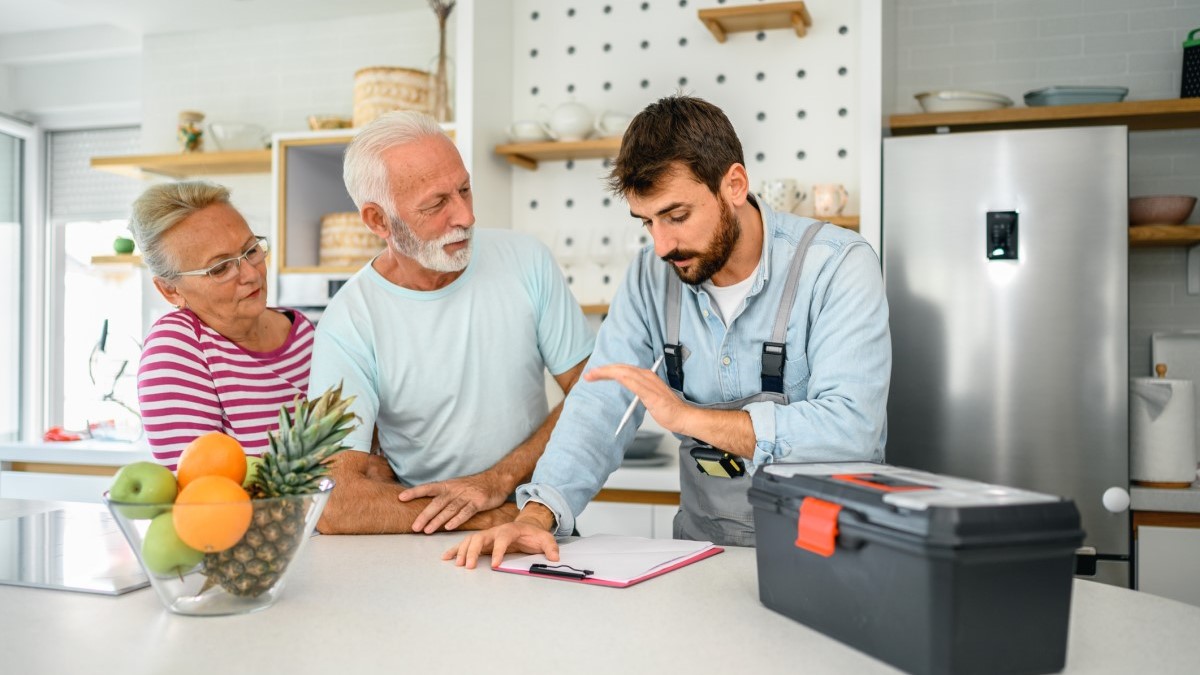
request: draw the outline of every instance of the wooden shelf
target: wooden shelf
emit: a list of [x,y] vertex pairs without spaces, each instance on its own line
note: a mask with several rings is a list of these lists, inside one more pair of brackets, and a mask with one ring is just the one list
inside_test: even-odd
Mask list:
[[816,218],[853,231],[859,231],[860,223],[860,217],[857,215],[842,215],[840,216],[831,216],[820,218]]
[[138,178],[151,174],[175,178],[206,175],[258,173],[270,173],[272,157],[271,150],[248,150],[244,151],[226,151],[149,155],[95,157],[91,158],[91,168]]
[[1146,225],[1146,226],[1129,227],[1129,242],[1131,248],[1166,247],[1200,245],[1200,225]]
[[609,137],[579,141],[551,141],[497,145],[494,150],[495,154],[502,156],[511,164],[530,170],[536,170],[540,161],[561,161],[579,159],[594,159],[615,157],[620,149],[621,137]]
[[142,266],[142,256],[135,254],[113,254],[111,255],[100,255],[92,256],[91,261],[91,265],[119,265]]
[[754,32],[773,29],[788,28],[794,29],[798,37],[804,37],[812,21],[804,2],[777,2],[760,4],[699,9],[698,16],[720,44],[726,42],[727,34],[737,32]]
[[936,133],[942,126],[952,131],[972,131],[1019,128],[1071,126],[1126,125],[1133,131],[1200,128],[1200,98],[1175,99],[1061,106],[1019,107],[982,111],[894,115],[889,118],[889,125],[893,135],[904,135]]

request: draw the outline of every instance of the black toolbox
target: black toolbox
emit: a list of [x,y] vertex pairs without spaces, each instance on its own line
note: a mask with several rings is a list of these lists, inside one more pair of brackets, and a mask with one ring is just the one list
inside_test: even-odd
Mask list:
[[1065,662],[1075,551],[1085,537],[1074,502],[1053,496],[891,466],[866,463],[780,464],[763,466],[755,473],[749,495],[754,514],[760,599],[768,607],[885,662],[912,673],[952,673],[1005,674],[1058,672]]

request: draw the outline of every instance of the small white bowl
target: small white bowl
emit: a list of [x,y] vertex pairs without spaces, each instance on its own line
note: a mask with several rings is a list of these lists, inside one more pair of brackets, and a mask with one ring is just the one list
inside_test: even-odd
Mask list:
[[218,150],[253,150],[266,148],[266,132],[262,127],[254,124],[227,122],[210,122],[208,126],[211,140]]
[[1000,94],[986,92],[955,90],[939,90],[941,91],[924,92],[914,95],[925,112],[953,112],[991,110],[1009,107],[1013,105],[1013,101],[1009,98]]

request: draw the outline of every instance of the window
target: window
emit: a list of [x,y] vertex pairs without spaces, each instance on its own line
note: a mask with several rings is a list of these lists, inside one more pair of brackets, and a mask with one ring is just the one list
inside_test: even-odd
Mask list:
[[136,376],[144,328],[168,308],[158,299],[145,269],[131,260],[114,260],[113,241],[119,236],[130,236],[127,227],[131,203],[147,184],[141,181],[90,169],[91,156],[136,154],[141,136],[136,127],[109,129],[53,132],[47,135],[48,187],[53,282],[51,328],[48,419],[70,430],[92,430],[95,437],[132,438],[141,433],[137,415]]
[[21,300],[22,286],[21,281],[22,223],[24,219],[24,139],[16,128],[10,128],[6,123],[0,126],[0,315],[7,318],[0,326],[0,393],[0,440],[17,440],[20,434],[22,408],[20,402],[21,374]]

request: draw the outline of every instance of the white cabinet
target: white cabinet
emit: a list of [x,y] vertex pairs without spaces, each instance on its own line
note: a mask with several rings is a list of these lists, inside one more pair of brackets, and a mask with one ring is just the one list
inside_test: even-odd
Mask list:
[[1138,590],[1200,606],[1200,529],[1184,527],[1144,526],[1137,527],[1136,573]]
[[673,506],[627,503],[592,501],[576,519],[576,528],[583,537],[598,534],[609,534],[668,539],[672,538],[672,522],[678,507]]
[[112,476],[79,475],[23,471],[0,471],[0,498],[101,503],[103,494],[112,482]]

